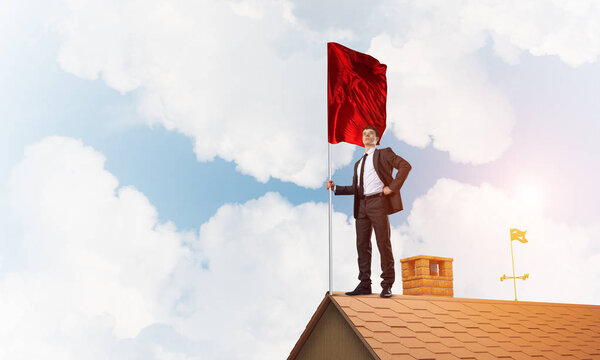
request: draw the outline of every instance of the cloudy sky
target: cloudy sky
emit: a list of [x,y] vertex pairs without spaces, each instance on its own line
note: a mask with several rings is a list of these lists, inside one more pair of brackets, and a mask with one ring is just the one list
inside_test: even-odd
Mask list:
[[[455,297],[511,300],[512,284],[498,281],[501,274],[511,274],[509,227],[527,230],[528,244],[515,243],[515,272],[531,276],[518,284],[519,300],[600,304],[600,52],[600,5],[593,1],[347,1],[339,3],[317,1],[65,0],[39,1],[0,1],[0,213],[0,359],[285,359],[327,290],[327,193],[323,188],[327,172],[326,113],[326,42],[335,41],[375,57],[388,66],[388,129],[381,140],[414,166],[402,190],[406,210],[391,217],[395,259],[421,254],[454,257]],[[334,198],[334,291],[350,290],[358,283],[351,197]],[[341,143],[333,146],[336,183],[350,183],[353,165],[363,148]],[[374,252],[373,281],[378,284],[379,264]],[[401,294],[399,282],[392,291]]]

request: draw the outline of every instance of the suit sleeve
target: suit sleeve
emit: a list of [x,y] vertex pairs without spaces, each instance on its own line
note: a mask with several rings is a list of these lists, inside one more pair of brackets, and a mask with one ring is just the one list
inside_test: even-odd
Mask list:
[[396,168],[398,171],[395,177],[389,185],[390,189],[394,192],[398,192],[402,186],[412,168],[410,164],[406,160],[399,156],[395,154],[391,148],[387,148],[387,153],[386,155],[389,159],[389,161],[393,168]]
[[352,186],[344,186],[336,185],[335,188],[335,195],[353,195],[354,193],[354,187]]

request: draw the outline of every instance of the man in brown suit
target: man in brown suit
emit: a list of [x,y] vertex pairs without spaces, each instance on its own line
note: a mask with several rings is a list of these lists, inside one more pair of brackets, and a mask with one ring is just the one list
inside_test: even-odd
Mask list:
[[[355,164],[352,186],[338,186],[330,179],[326,184],[326,189],[333,187],[335,195],[354,195],[354,216],[356,220],[357,248],[360,284],[354,290],[346,293],[348,295],[356,295],[371,294],[371,234],[374,229],[379,252],[381,256],[382,280],[381,284],[382,288],[381,297],[392,297],[391,288],[395,279],[394,262],[390,239],[390,228],[388,215],[403,210],[400,190],[411,168],[408,162],[393,152],[391,148],[377,149],[375,147],[379,139],[379,132],[372,126],[368,126],[363,129],[363,143],[365,147],[365,155]],[[392,172],[395,167],[398,171],[394,179]]]

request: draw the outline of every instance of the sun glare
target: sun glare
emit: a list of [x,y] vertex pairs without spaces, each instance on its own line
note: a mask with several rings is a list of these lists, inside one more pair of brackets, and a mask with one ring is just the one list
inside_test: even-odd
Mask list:
[[517,198],[520,205],[523,209],[528,211],[537,212],[541,211],[543,206],[543,192],[539,186],[532,185],[520,186],[517,194]]

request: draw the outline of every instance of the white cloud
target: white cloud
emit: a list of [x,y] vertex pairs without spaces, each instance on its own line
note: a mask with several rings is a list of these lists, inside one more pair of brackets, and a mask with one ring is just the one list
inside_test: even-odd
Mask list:
[[[57,359],[101,358],[129,359],[230,358],[280,359],[288,354],[327,289],[328,256],[327,205],[323,203],[306,203],[295,206],[274,192],[242,204],[224,204],[211,219],[200,227],[199,235],[177,231],[172,223],[159,223],[156,210],[144,195],[132,187],[119,187],[117,179],[104,168],[104,155],[72,138],[49,137],[26,148],[24,157],[12,170],[9,196],[14,216],[22,230],[13,240],[23,259],[20,266],[0,273],[0,314],[1,358],[20,359],[40,358]],[[334,213],[334,290],[349,290],[357,284],[354,226],[345,214]],[[374,282],[377,283],[378,255],[374,250]]]
[[181,295],[182,288],[172,288],[169,277],[190,254],[184,243],[194,240],[195,235],[176,231],[172,223],[158,223],[156,211],[145,196],[132,187],[119,187],[115,177],[103,169],[105,159],[101,154],[71,138],[49,137],[26,148],[24,157],[14,168],[11,176],[9,197],[14,217],[21,225],[20,237],[13,240],[23,260],[17,268],[3,273],[0,279],[0,310],[3,321],[0,331],[4,343],[0,348],[0,357],[15,359],[46,358],[90,358],[92,352],[98,357],[118,355],[118,339],[132,338],[149,325],[166,320],[170,315],[169,302]]
[[[95,79],[101,76],[108,85],[121,92],[139,90],[141,111],[151,123],[159,123],[172,130],[186,134],[195,140],[194,151],[201,162],[217,156],[236,163],[238,170],[264,182],[273,177],[305,186],[318,187],[325,176],[325,68],[324,45],[326,41],[366,41],[355,30],[363,31],[365,26],[346,24],[347,28],[329,27],[294,14],[294,2],[252,1],[227,2],[99,1],[67,1],[68,12],[55,23],[63,38],[58,59],[64,70],[83,78]],[[488,78],[482,50],[491,40],[495,54],[510,64],[517,64],[521,53],[527,51],[536,56],[555,55],[571,66],[596,61],[600,48],[600,8],[593,2],[462,1],[458,2],[400,1],[378,4],[369,17],[380,34],[372,39],[370,52],[389,65],[389,117],[395,136],[411,145],[422,147],[429,145],[449,153],[452,161],[479,164],[498,159],[511,143],[511,133],[515,120],[511,104]],[[338,166],[349,164],[352,146],[340,147]],[[314,30],[305,24],[312,24],[320,30]]]
[[[324,38],[296,23],[288,3],[259,1],[228,2],[216,1],[166,3],[162,1],[122,2],[93,1],[84,3],[70,0],[68,15],[57,23],[57,27],[64,38],[57,58],[63,69],[82,78],[95,79],[101,76],[110,87],[122,92],[140,89],[140,110],[151,123],[160,123],[168,129],[186,134],[195,140],[194,150],[199,161],[210,161],[216,156],[236,163],[238,170],[264,183],[271,177],[305,186],[317,187],[322,185],[327,169]],[[338,146],[338,166],[346,165],[351,161],[352,146]],[[351,36],[341,31],[337,36]]]
[[514,60],[516,49],[528,52],[536,56],[555,55],[568,65],[576,67],[586,63],[596,62],[600,51],[600,7],[596,1],[579,1],[573,2],[536,0],[532,2],[514,1],[471,1],[462,9],[458,15],[463,15],[464,21],[490,32],[494,37],[494,41],[500,41],[494,48],[495,53],[509,63]]
[[514,242],[515,270],[518,276],[529,273],[530,279],[516,281],[519,300],[600,304],[600,269],[597,264],[600,257],[600,248],[595,240],[600,233],[598,226],[580,227],[552,221],[545,217],[543,211],[543,196],[529,196],[522,194],[511,194],[485,183],[480,186],[474,186],[447,179],[440,179],[425,195],[416,200],[405,225],[400,229],[405,256],[424,254],[454,258],[454,277],[455,297],[513,299],[512,281],[500,282],[499,278],[504,274],[512,276],[509,229],[513,227],[527,231],[528,243]]
[[451,160],[464,163],[482,164],[498,159],[511,143],[511,134],[515,120],[512,107],[505,94],[501,93],[488,78],[485,55],[481,50],[491,42],[495,54],[511,65],[517,64],[521,53],[525,51],[537,56],[556,55],[565,63],[574,66],[596,61],[600,50],[600,7],[593,2],[503,1],[476,1],[447,2],[431,1],[402,1],[388,3],[388,9],[401,20],[392,22],[379,36],[373,38],[369,52],[388,64],[389,98],[389,117],[395,136],[413,146],[425,147],[430,144],[435,148],[449,153]]
[[[305,203],[294,207],[277,193],[268,193],[264,197],[241,204],[230,204],[222,206],[212,218],[200,228],[199,239],[203,254],[209,261],[208,268],[195,279],[196,289],[195,300],[198,311],[181,326],[186,334],[212,343],[215,347],[214,358],[227,358],[278,359],[287,356],[328,288],[328,264],[327,205],[323,203]],[[334,289],[345,290],[352,288],[358,283],[355,255],[354,227],[343,214],[334,213]]]
[[[3,319],[0,335],[8,346],[0,346],[0,357],[18,359],[37,358],[90,358],[89,354],[118,359],[149,359],[240,358],[279,359],[288,354],[327,289],[327,205],[323,203],[292,204],[275,192],[242,204],[224,204],[211,219],[201,226],[198,235],[177,231],[171,223],[158,223],[156,211],[143,194],[130,187],[118,187],[118,180],[103,168],[104,156],[72,139],[52,136],[28,147],[22,160],[12,171],[10,197],[16,219],[22,224],[22,236],[13,240],[22,245],[23,267],[0,274],[0,314]],[[529,244],[515,244],[517,273],[530,272],[531,278],[518,286],[521,300],[598,303],[598,246],[592,241],[600,232],[598,228],[578,228],[545,220],[535,192],[527,191],[515,196],[489,185],[473,186],[442,178],[427,194],[417,200],[405,226],[393,230],[394,253],[409,256],[421,253],[454,257],[456,296],[511,299],[511,285],[497,281],[502,273],[510,274],[508,227],[513,226],[528,230]],[[345,214],[334,213],[334,290],[350,290],[357,282],[354,224]],[[378,283],[379,259],[374,246],[372,281]],[[573,277],[573,271],[580,271],[578,279]]]
[[433,40],[412,39],[398,47],[393,44],[394,40],[389,35],[383,34],[373,39],[369,52],[388,65],[389,98],[388,103],[388,118],[395,136],[413,146],[425,147],[431,143],[434,148],[449,152],[450,159],[457,162],[479,164],[498,159],[511,143],[511,133],[515,120],[511,106],[502,94],[487,80],[483,62],[476,56],[447,43],[447,39],[443,37]]

